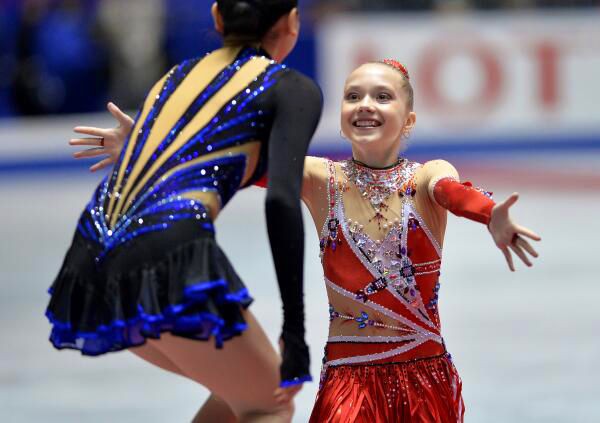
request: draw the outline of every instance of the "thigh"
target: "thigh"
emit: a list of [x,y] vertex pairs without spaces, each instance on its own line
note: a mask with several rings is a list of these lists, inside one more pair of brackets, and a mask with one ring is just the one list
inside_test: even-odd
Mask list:
[[187,377],[179,367],[172,361],[158,348],[154,344],[156,341],[148,339],[145,344],[135,347],[129,348],[128,351],[148,362],[162,369],[182,376]]
[[275,402],[274,393],[280,382],[279,370],[280,358],[251,312],[245,311],[244,317],[249,326],[242,335],[225,342],[223,349],[216,349],[213,342],[205,342],[195,341],[163,333],[160,340],[155,342],[156,347],[190,378],[201,384],[228,403],[237,416],[241,416],[253,413],[268,413],[277,412],[281,407]]
[[[202,406],[191,423],[211,422],[218,421],[222,423],[235,423],[237,420],[233,412],[225,401],[213,394],[207,400]],[[146,361],[164,370],[180,375],[189,379],[190,378],[154,345],[155,340],[147,340],[146,344],[142,345],[138,347],[130,348],[129,351]]]

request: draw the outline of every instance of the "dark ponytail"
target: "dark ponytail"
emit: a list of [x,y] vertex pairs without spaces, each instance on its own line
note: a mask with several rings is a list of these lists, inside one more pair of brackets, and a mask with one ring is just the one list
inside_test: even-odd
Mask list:
[[216,0],[218,9],[223,18],[224,28],[224,37],[232,41],[241,43],[248,42],[260,42],[280,17],[289,12],[297,6],[298,0]]

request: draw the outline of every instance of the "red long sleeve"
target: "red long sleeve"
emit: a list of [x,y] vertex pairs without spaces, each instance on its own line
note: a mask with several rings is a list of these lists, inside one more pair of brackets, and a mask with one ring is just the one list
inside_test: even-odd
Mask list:
[[491,198],[491,194],[477,188],[474,188],[470,182],[461,183],[450,177],[438,180],[433,189],[434,198],[438,204],[457,216],[463,217],[488,225],[491,218],[491,213],[495,203]]

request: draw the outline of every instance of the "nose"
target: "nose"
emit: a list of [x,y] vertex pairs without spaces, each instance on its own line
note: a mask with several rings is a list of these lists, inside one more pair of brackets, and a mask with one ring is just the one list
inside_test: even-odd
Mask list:
[[358,112],[373,112],[374,110],[372,103],[369,97],[365,96],[358,105]]

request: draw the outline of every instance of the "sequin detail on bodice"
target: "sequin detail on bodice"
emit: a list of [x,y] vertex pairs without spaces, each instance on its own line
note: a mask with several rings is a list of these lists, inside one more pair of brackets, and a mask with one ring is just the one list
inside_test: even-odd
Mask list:
[[[420,164],[406,161],[401,163],[402,182],[398,194],[401,198],[400,217],[390,224],[387,234],[380,241],[371,239],[358,222],[348,220],[343,200],[343,185],[349,183],[345,177],[341,182],[336,175],[344,175],[342,162],[342,172],[336,172],[334,163],[330,161],[328,165],[329,169],[328,188],[330,211],[322,231],[321,252],[326,284],[330,290],[349,299],[358,312],[350,313],[330,305],[330,321],[340,319],[353,327],[349,333],[329,337],[328,349],[335,345],[335,356],[326,352],[325,366],[378,362],[397,359],[401,361],[409,353],[421,354],[422,346],[438,354],[445,351],[441,335],[437,304],[442,251],[440,246],[417,211],[414,200],[415,190],[414,175]],[[356,329],[370,328],[370,336],[356,335]],[[363,344],[364,348],[357,354],[357,344]],[[385,329],[385,335],[377,335],[378,329]],[[385,316],[386,323],[374,316]]]
[[[97,262],[115,248],[145,233],[167,229],[179,220],[194,220],[205,229],[212,230],[212,222],[201,196],[215,194],[220,208],[224,207],[241,186],[250,160],[245,145],[251,142],[263,142],[267,139],[269,124],[273,117],[260,107],[260,100],[279,79],[285,68],[251,48],[238,49],[224,48],[199,59],[188,60],[173,68],[150,93],[136,121],[113,172],[100,185],[79,222],[78,231],[87,239],[97,243],[103,248]],[[260,178],[266,170],[266,149],[261,147],[257,166],[247,185]]]

